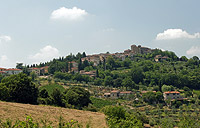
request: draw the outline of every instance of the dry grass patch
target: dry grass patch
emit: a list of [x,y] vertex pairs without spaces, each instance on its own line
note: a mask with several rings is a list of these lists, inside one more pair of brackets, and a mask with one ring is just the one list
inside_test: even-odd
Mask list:
[[62,116],[65,121],[75,120],[82,124],[84,126],[85,126],[89,123],[91,128],[102,128],[107,127],[105,117],[105,115],[101,113],[96,112],[84,111],[72,109],[62,108],[58,107],[46,106],[37,105],[23,104],[16,103],[2,102],[0,100],[0,119],[4,120],[7,119],[18,120],[16,119],[23,120],[24,120],[26,116],[30,115],[34,120],[39,122],[42,120],[46,120],[53,123],[52,125],[55,126],[57,126],[59,121],[60,116]]

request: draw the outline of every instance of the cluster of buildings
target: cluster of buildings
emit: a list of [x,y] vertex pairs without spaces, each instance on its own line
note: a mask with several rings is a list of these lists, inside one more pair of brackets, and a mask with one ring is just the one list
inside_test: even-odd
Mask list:
[[[145,47],[140,46],[142,45],[135,46],[137,45],[131,45],[131,49],[126,50],[122,53],[117,53],[119,52],[111,54],[109,53],[103,53],[91,55],[85,56],[87,57],[81,58],[81,60],[82,62],[86,60],[89,62],[93,62],[94,66],[98,66],[100,63],[101,62],[105,61],[109,56],[113,56],[111,57],[116,58],[123,60],[122,61],[126,59],[124,58],[130,57],[134,57],[134,55],[140,54],[144,54],[151,53],[157,49],[152,49]],[[69,62],[68,68],[69,70],[67,71],[72,72],[72,71],[75,72],[79,72],[78,69],[78,63],[74,61],[70,61],[72,62]],[[169,58],[166,56],[157,55],[154,59],[156,62],[166,60]]]
[[43,75],[48,74],[48,66],[44,66],[46,67],[35,68],[37,67],[28,68],[28,72],[33,72],[39,76]]
[[82,69],[79,73],[82,75],[86,75],[92,77],[96,77],[96,71],[89,71],[87,72],[83,70]]
[[165,60],[166,60],[170,57],[160,55],[156,55],[154,58],[155,61],[157,62]]
[[135,46],[137,45],[131,45],[131,49],[126,50],[122,53],[112,53],[114,54],[106,53],[102,53],[93,55],[89,55],[86,57],[82,58],[82,61],[87,60],[89,62],[93,62],[95,67],[96,66],[101,62],[99,61],[103,62],[105,58],[106,59],[108,56],[112,56],[114,58],[118,58],[122,60],[125,60],[126,57],[132,57],[137,54],[144,54],[151,53],[156,49],[152,49],[145,47],[140,46],[142,45]]
[[78,67],[78,63],[74,61],[72,61],[68,63],[68,71],[71,72],[75,72],[75,73],[79,72]]
[[146,47],[142,47],[141,45],[135,46],[137,45],[131,45],[131,49],[125,50],[124,53],[132,55],[141,54],[145,54],[153,52],[155,49],[151,49]]
[[12,75],[21,73],[23,71],[21,69],[11,68],[12,69],[0,68],[0,74],[3,75]]
[[[131,91],[124,91],[114,90],[108,93],[104,93],[103,97],[104,95],[104,99],[105,98],[117,99],[125,96],[129,96],[134,93]],[[176,91],[167,91],[169,92],[164,92],[163,94],[164,100],[182,100],[186,98],[183,98],[180,94],[180,92]],[[141,95],[142,94],[149,92],[150,91],[141,91]],[[157,92],[155,91],[151,91],[155,93]]]
[[[3,75],[13,75],[18,74],[22,72],[24,72],[20,69],[12,68],[8,69],[4,68],[0,68],[0,74]],[[28,68],[28,72],[35,72],[38,76],[47,74],[48,72],[48,66],[44,66],[46,67],[37,68],[33,67],[34,68]]]

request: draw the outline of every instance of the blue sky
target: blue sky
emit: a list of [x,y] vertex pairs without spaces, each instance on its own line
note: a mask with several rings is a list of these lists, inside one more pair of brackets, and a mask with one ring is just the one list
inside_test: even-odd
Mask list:
[[0,67],[15,67],[17,62],[22,62],[25,64],[29,64],[43,62],[51,60],[55,57],[65,56],[71,53],[75,54],[78,52],[85,52],[89,54],[109,52],[121,52],[129,48],[133,44],[145,46],[152,48],[161,48],[159,49],[174,51],[179,56],[183,56],[191,57],[195,55],[200,57],[200,7],[199,9],[200,1],[198,0],[168,0],[164,2],[163,0],[153,0],[149,1],[143,0],[135,1],[137,0],[16,0],[0,0]]

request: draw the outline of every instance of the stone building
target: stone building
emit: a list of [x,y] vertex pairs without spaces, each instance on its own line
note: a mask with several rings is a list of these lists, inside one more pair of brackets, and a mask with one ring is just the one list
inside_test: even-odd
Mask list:
[[150,53],[153,51],[151,49],[146,47],[142,47],[141,45],[135,46],[137,45],[131,45],[131,52],[135,54],[145,54]]
[[133,93],[130,91],[124,91],[120,92],[119,90],[114,90],[109,93],[104,93],[104,97],[107,98],[116,99],[127,96],[131,95]]
[[167,99],[171,100],[175,99],[175,100],[179,99],[183,99],[183,98],[180,94],[180,92],[176,91],[167,91],[169,92],[164,92],[163,94],[164,100],[169,100]]

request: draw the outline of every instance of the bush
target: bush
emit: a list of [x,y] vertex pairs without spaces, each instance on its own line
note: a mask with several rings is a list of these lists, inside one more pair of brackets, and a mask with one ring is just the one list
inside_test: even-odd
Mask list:
[[134,127],[139,128],[143,128],[143,124],[141,120],[137,119],[137,117],[132,114],[130,114],[127,112],[126,111],[123,107],[119,106],[107,106],[102,109],[102,110],[107,117],[106,117],[109,127],[114,128],[132,128]]
[[20,73],[21,74],[13,75],[9,76],[2,79],[0,86],[0,92],[1,96],[2,94],[5,96],[0,97],[0,100],[10,101],[22,103],[28,103],[35,104],[37,103],[38,93],[38,89],[28,76],[26,74]]
[[66,90],[64,96],[66,105],[67,104],[74,105],[76,109],[77,108],[80,109],[85,106],[89,106],[87,105],[92,102],[91,101],[89,98],[90,98],[90,93],[86,90],[80,87],[72,87]]

